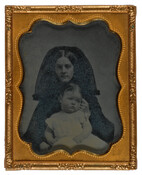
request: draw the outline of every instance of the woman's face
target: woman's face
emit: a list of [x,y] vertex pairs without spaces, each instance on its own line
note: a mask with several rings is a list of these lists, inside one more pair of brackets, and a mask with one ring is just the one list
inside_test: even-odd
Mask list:
[[59,58],[56,62],[55,69],[55,71],[58,77],[61,82],[69,82],[72,78],[74,73],[74,69],[73,65],[67,57],[63,57]]

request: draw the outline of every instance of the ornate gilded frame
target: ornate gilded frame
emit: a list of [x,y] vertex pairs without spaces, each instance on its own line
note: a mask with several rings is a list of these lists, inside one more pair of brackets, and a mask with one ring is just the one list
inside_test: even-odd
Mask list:
[[[6,49],[6,97],[6,121],[5,144],[5,167],[7,170],[38,169],[42,170],[47,169],[78,169],[82,170],[91,169],[102,169],[123,170],[136,169],[137,165],[136,154],[136,82],[135,37],[135,26],[136,6],[6,6],[5,11],[6,14],[5,21]],[[78,152],[72,155],[70,155],[66,152],[62,150],[56,151],[55,153],[44,156],[39,156],[31,152],[28,144],[24,144],[20,139],[17,133],[17,117],[19,121],[23,101],[22,94],[19,89],[19,86],[22,80],[23,74],[23,69],[18,50],[18,39],[22,31],[23,33],[29,30],[33,22],[42,18],[54,24],[62,24],[68,21],[70,21],[76,24],[81,23],[85,23],[98,18],[104,19],[108,23],[111,30],[119,34],[122,40],[122,52],[119,61],[117,75],[122,88],[119,94],[118,100],[119,110],[124,128],[123,134],[120,140],[112,146],[110,151],[104,155],[100,156],[83,151]],[[27,20],[24,20],[25,16]],[[127,97],[128,101],[125,100]]]

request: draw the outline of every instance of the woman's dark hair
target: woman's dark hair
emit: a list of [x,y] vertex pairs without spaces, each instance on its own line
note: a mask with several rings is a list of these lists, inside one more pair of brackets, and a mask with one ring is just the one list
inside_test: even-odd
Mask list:
[[[84,54],[80,49],[76,47],[61,46],[59,47],[55,47],[49,50],[45,56],[39,71],[35,87],[35,93],[33,96],[34,100],[43,100],[50,96],[56,96],[57,91],[58,91],[63,84],[63,82],[61,83],[58,78],[55,71],[55,65],[57,60],[64,55],[64,57],[68,58],[73,65],[74,67],[74,73],[73,78],[71,81],[78,84],[81,88],[82,89],[83,88],[84,93],[88,93],[92,95],[96,95],[100,94],[96,87],[95,79],[93,71],[91,66],[88,60]],[[60,87],[57,87],[57,83],[58,85]]]

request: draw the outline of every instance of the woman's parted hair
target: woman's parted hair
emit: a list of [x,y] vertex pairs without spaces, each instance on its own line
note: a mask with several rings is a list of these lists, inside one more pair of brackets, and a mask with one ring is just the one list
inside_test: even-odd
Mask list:
[[79,48],[75,47],[63,46],[58,46],[60,47],[55,47],[49,50],[44,58],[39,71],[35,87],[35,93],[33,96],[34,100],[43,100],[49,97],[56,97],[62,87],[64,83],[59,81],[55,71],[55,65],[57,60],[63,56],[69,59],[72,64],[73,64],[74,68],[74,74],[72,79],[71,82],[78,84],[83,92],[92,95],[96,95],[100,94],[96,87],[96,84],[94,75],[93,70],[88,60],[84,54]]

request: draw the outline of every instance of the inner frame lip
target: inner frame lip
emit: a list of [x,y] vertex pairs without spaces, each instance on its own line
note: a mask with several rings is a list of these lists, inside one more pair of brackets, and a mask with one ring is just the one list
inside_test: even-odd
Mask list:
[[[103,21],[107,27],[108,31],[115,34],[119,38],[121,43],[121,47],[118,61],[117,66],[117,68],[116,73],[118,69],[119,60],[121,55],[122,49],[122,41],[119,35],[120,34],[118,34],[112,30],[111,30],[107,21],[103,19],[95,18],[97,19],[88,20],[88,21],[83,23],[79,23],[77,24],[69,20],[64,21],[66,22],[55,24],[44,19],[39,19],[34,22],[33,23],[30,28],[28,32],[23,33],[20,37],[18,42],[18,44],[20,40],[23,35],[28,33],[31,34],[32,34],[32,29],[35,23],[38,22],[46,22],[52,25],[55,25],[55,29],[57,25],[58,26],[63,26],[63,27],[67,24],[71,24],[75,26],[73,27],[81,27],[85,26],[86,28],[86,25],[90,25],[90,23],[95,22],[101,22]],[[118,91],[117,98],[118,99],[120,91],[121,91],[122,87],[121,82],[119,80],[119,76],[116,76],[117,81],[118,81],[120,86],[120,90]],[[116,140],[111,144],[109,149],[107,150],[110,150],[111,146],[116,143],[120,140],[123,134],[123,128],[121,134],[121,135],[118,140]],[[118,109],[119,116],[121,121],[121,123],[123,123],[121,119],[121,116]],[[67,150],[69,149],[67,148],[62,145],[61,147],[65,147],[63,148],[68,152]],[[72,150],[77,150],[78,152],[78,146],[74,149]],[[20,87],[24,79],[22,79],[22,80],[19,87]],[[69,151],[69,154],[72,154],[73,151]],[[119,103],[117,106],[117,110],[119,107]],[[21,124],[17,125],[20,126],[20,125]],[[19,122],[20,124],[20,119]],[[20,135],[19,137],[21,138]],[[105,153],[106,154],[108,151]],[[19,44],[18,45],[19,47]],[[22,109],[23,111],[23,108]],[[123,124],[122,125],[123,127]]]

